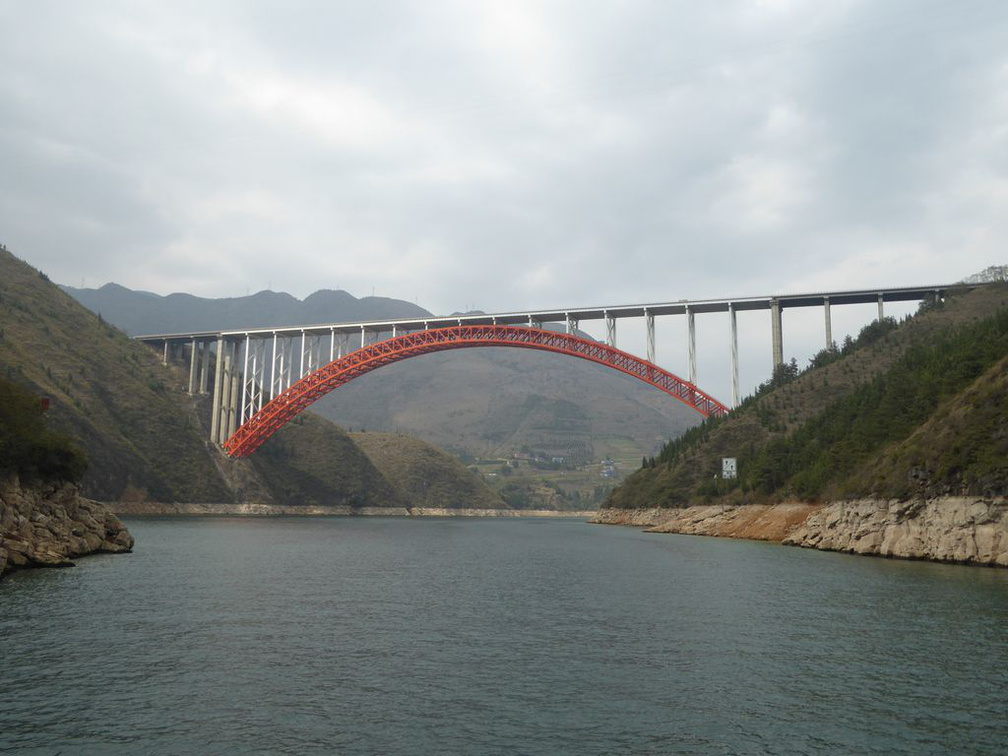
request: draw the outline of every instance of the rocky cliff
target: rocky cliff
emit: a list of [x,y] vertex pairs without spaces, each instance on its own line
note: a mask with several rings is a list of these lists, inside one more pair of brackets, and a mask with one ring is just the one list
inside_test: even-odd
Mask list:
[[690,534],[774,541],[809,548],[877,556],[1008,567],[1008,499],[993,500],[971,497],[945,497],[931,500],[903,501],[858,500],[821,505],[797,503],[734,506],[704,505],[681,508],[602,509],[592,522],[643,527],[650,532]]
[[646,508],[631,510],[608,508],[601,509],[592,521],[601,524],[619,524],[643,527],[649,532],[686,534],[774,541],[780,542],[798,525],[804,521],[820,505],[793,504],[757,505],[739,506],[701,505],[683,508]]
[[889,501],[865,500],[832,503],[813,512],[783,539],[784,544],[860,554],[1008,567],[1008,500],[993,501],[970,497],[945,497],[924,501]]
[[70,484],[23,489],[15,477],[0,484],[0,576],[13,569],[38,566],[71,566],[74,558],[95,553],[119,553],[132,551],[134,539],[119,519],[102,504],[82,497],[77,487]]

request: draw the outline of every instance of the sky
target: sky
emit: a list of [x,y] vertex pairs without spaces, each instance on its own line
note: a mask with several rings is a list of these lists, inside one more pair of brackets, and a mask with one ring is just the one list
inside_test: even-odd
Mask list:
[[[227,298],[272,288],[302,298],[322,287],[410,300],[438,314],[474,309],[493,312],[947,283],[1008,259],[1008,4],[1000,0],[767,0],[714,2],[562,0],[345,2],[240,0],[156,2],[0,0],[0,243],[62,284],[93,287],[112,281],[134,289]],[[761,355],[743,383],[753,384],[769,360],[769,324],[740,318],[742,352]],[[785,323],[785,350],[808,356],[822,332],[821,313]],[[682,323],[669,323],[658,353],[682,355]],[[723,346],[727,326],[720,322],[697,326]],[[724,346],[709,361],[724,393]],[[642,337],[629,325],[626,338],[636,347]],[[835,336],[847,316],[833,310]],[[873,313],[850,315],[853,330]]]

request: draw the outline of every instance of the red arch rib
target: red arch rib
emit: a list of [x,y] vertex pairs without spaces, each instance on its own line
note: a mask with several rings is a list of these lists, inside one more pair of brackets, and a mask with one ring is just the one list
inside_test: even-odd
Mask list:
[[247,457],[281,427],[320,397],[358,377],[378,368],[408,358],[449,349],[496,346],[537,349],[579,357],[614,368],[652,385],[690,406],[706,417],[726,415],[728,408],[695,386],[653,364],[610,346],[564,333],[516,326],[467,325],[414,332],[365,347],[330,363],[305,377],[268,403],[226,441],[223,448],[233,457]]

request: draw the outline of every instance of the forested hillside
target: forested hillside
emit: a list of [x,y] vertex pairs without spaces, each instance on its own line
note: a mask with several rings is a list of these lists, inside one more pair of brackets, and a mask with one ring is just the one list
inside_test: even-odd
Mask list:
[[8,379],[0,377],[0,478],[13,474],[26,484],[39,480],[49,482],[78,482],[87,468],[87,459],[82,449],[67,436],[50,429],[45,422],[44,414],[47,409],[41,397]]
[[[810,501],[871,496],[901,498],[947,494],[1008,495],[1008,362],[1008,285],[992,284],[940,303],[924,304],[915,316],[899,324],[889,319],[871,324],[839,349],[821,352],[803,372],[795,365],[783,366],[768,383],[726,419],[704,423],[669,444],[611,495],[608,507],[680,506],[707,501],[754,503],[796,499]],[[736,457],[739,475],[734,481],[720,478],[722,457]]]

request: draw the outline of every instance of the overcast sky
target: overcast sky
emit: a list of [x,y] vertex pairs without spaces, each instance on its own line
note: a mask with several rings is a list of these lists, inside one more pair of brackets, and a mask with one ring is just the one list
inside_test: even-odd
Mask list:
[[0,0],[0,242],[60,283],[96,287],[110,281],[147,291],[233,297],[269,288],[303,297],[320,287],[409,299],[439,314],[471,308],[498,311],[950,282],[1008,258],[1008,4],[1001,0],[770,0],[743,2],[450,1],[382,2],[59,2]]

